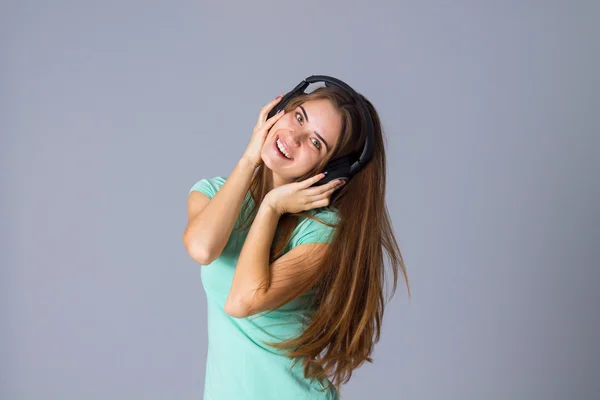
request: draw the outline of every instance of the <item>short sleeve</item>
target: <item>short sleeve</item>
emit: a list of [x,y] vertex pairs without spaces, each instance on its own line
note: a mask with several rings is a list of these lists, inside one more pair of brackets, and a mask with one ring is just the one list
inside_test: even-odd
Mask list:
[[205,178],[200,180],[193,185],[190,189],[188,194],[195,190],[200,192],[206,195],[207,197],[212,199],[219,189],[224,185],[226,178],[218,176],[211,178]]
[[[335,232],[335,227],[330,227],[318,221],[307,218],[305,218],[298,225],[291,241],[291,248],[295,247],[301,244],[316,243],[331,243]],[[316,217],[334,225],[339,221],[336,213],[331,211],[326,211],[315,215]]]

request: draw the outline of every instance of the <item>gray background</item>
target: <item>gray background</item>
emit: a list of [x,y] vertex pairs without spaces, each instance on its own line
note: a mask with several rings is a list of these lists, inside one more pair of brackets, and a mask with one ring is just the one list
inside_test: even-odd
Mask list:
[[599,3],[595,1],[329,2],[157,2],[123,0],[96,2],[4,1],[0,9],[1,71],[1,268],[0,399],[198,399],[202,396],[207,339],[205,298],[200,279],[200,266],[190,259],[182,244],[188,190],[198,179],[229,174],[246,147],[260,107],[311,74],[330,74],[346,81],[373,101],[383,121],[387,143],[388,173],[387,201],[411,280],[413,297],[409,300],[402,282],[388,307],[373,364],[362,365],[341,392],[345,399],[590,399],[600,395],[599,302],[600,231],[599,124]]

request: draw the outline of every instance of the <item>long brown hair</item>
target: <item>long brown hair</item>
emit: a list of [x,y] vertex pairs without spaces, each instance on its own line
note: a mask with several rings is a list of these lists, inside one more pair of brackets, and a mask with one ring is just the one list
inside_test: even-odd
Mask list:
[[[373,362],[370,356],[379,338],[386,300],[383,292],[385,280],[383,249],[387,254],[393,277],[392,296],[396,292],[399,268],[402,272],[410,298],[410,290],[405,265],[393,229],[385,202],[386,174],[386,163],[383,134],[379,117],[371,102],[361,95],[367,105],[374,123],[374,146],[372,158],[333,198],[327,209],[337,211],[339,218],[337,224],[328,223],[307,212],[284,214],[280,219],[270,255],[270,263],[280,257],[301,217],[315,220],[335,228],[335,232],[321,259],[311,266],[315,272],[309,280],[291,290],[284,304],[313,289],[311,308],[314,312],[300,336],[286,341],[265,343],[275,348],[287,351],[288,357],[295,359],[294,365],[301,359],[306,378],[329,379],[339,394],[341,385],[348,382],[354,370],[366,361]],[[327,99],[335,106],[342,118],[342,131],[330,154],[318,165],[296,181],[302,181],[321,172],[329,160],[362,150],[365,140],[365,132],[360,123],[360,109],[346,92],[335,87],[323,87],[295,98],[286,105],[286,113],[308,100]],[[255,172],[250,187],[253,204],[247,199],[244,203],[242,215],[246,215],[245,226],[239,226],[236,230],[248,230],[259,206],[272,185],[272,172],[262,163]],[[290,266],[299,261],[294,259]]]

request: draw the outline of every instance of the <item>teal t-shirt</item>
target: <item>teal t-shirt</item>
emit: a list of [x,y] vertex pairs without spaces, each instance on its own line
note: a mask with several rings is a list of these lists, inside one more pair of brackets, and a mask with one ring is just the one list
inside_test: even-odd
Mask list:
[[[203,400],[266,400],[319,399],[328,400],[339,399],[333,387],[321,392],[330,382],[326,379],[322,381],[305,379],[301,360],[290,370],[294,361],[284,355],[283,351],[267,346],[263,342],[282,341],[299,335],[307,324],[313,310],[309,306],[311,290],[274,310],[267,311],[245,318],[235,318],[224,312],[224,305],[229,293],[237,261],[248,232],[233,231],[221,255],[210,264],[201,268],[201,279],[207,298],[208,347]],[[319,242],[330,243],[335,229],[304,217],[294,231],[284,252],[302,244]],[[201,179],[189,191],[198,190],[211,199],[225,183],[227,177],[215,177],[208,179]],[[332,209],[324,207],[307,211],[330,223],[338,223],[337,213]],[[240,220],[239,215],[234,228],[239,226]],[[246,196],[251,199],[249,191]]]

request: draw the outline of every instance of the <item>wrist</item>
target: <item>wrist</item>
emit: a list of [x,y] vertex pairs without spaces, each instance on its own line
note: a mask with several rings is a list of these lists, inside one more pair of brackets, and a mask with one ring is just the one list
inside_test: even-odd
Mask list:
[[280,217],[285,213],[277,206],[277,205],[274,201],[273,202],[267,193],[261,204],[260,208],[264,208],[267,212],[275,214]]
[[260,164],[256,164],[246,157],[242,157],[238,162],[238,166],[239,166],[245,169],[250,169],[255,170],[259,165]]

